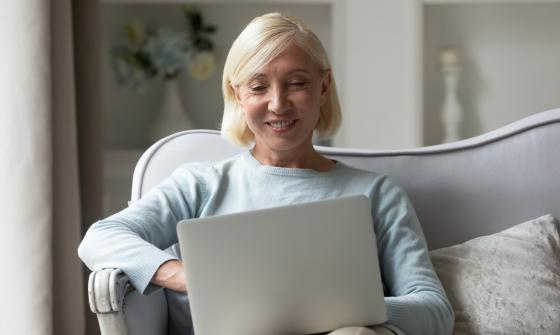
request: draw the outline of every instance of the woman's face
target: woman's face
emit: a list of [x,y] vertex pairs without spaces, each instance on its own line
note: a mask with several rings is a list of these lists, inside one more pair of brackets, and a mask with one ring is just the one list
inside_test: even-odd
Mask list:
[[277,57],[257,71],[251,78],[236,89],[236,98],[245,114],[246,121],[249,128],[255,136],[255,149],[261,153],[292,154],[308,151],[312,144],[312,133],[319,120],[320,108],[326,99],[326,95],[330,82],[330,74],[323,74],[306,53],[295,45],[288,48]]

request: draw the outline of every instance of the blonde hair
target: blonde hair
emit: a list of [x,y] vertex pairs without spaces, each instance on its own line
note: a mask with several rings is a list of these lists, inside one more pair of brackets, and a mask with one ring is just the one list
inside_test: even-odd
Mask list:
[[[233,142],[245,146],[249,145],[254,139],[254,135],[247,125],[243,111],[237,102],[234,88],[245,82],[259,69],[279,55],[290,46],[294,44],[301,48],[319,68],[324,74],[332,69],[325,50],[320,41],[314,33],[293,18],[277,13],[270,13],[255,18],[250,22],[233,43],[226,60],[223,75],[222,85],[224,102],[224,109],[221,130],[221,134]],[[329,138],[335,134],[341,124],[341,112],[335,82],[331,75],[331,81],[326,97],[325,103],[321,106],[320,117],[315,129],[319,138]]]

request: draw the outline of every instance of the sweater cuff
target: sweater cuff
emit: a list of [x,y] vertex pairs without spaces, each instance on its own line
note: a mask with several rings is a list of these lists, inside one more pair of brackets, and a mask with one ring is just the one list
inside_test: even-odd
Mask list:
[[406,335],[403,331],[396,327],[390,324],[386,324],[388,323],[382,325],[382,326],[390,330],[394,333],[398,335]]
[[[385,297],[385,304],[387,309],[387,313],[388,317],[387,324],[389,324],[393,327],[400,325],[406,324],[408,321],[408,317],[411,312],[407,311],[408,304],[404,303],[403,302],[404,297]],[[403,331],[396,327],[401,333],[397,332],[398,335],[404,334]]]
[[146,258],[142,259],[142,271],[134,272],[129,271],[127,274],[132,284],[138,291],[144,295],[148,295],[154,291],[153,285],[150,285],[150,282],[156,272],[162,264],[170,260],[178,260],[178,258],[164,252],[160,252],[152,255],[147,259]]

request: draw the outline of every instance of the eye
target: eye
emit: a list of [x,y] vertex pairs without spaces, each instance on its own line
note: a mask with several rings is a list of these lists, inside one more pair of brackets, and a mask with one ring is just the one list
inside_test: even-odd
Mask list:
[[306,78],[294,78],[288,82],[289,87],[290,87],[294,89],[298,89],[307,87],[310,82],[311,81],[304,79]]
[[262,85],[257,85],[249,87],[250,91],[255,92],[261,92],[265,90],[266,88],[266,86]]

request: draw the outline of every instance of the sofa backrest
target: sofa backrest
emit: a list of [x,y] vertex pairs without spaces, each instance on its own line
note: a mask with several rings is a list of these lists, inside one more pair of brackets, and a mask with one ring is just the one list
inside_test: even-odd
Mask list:
[[[521,222],[549,213],[560,219],[560,108],[531,116],[483,135],[453,143],[407,150],[367,150],[321,147],[316,147],[319,152],[352,166],[388,175],[395,179],[408,193],[420,219],[430,250],[458,243],[474,237],[497,232]],[[247,149],[235,146],[220,136],[218,131],[196,130],[181,132],[162,139],[149,148],[139,160],[134,173],[131,200],[136,200],[172,173],[175,168],[186,163],[196,161],[218,161]]]

